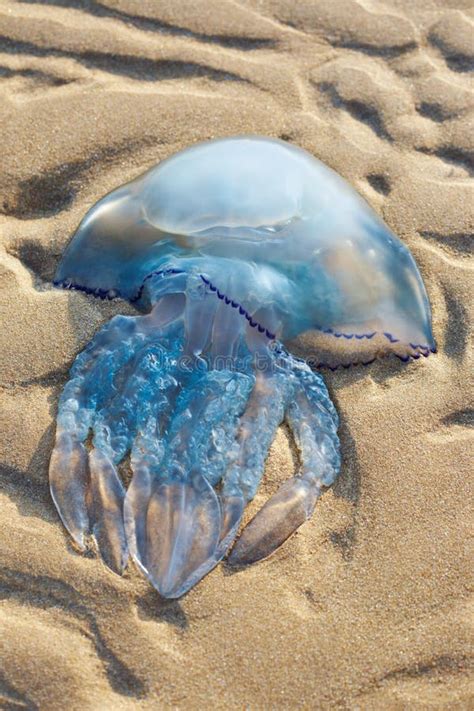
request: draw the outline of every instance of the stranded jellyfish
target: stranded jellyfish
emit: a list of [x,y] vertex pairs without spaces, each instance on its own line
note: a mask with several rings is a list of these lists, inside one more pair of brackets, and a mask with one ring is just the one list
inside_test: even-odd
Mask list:
[[[106,298],[120,297],[136,305],[143,315],[113,317],[77,357],[59,401],[56,440],[50,466],[51,493],[64,525],[82,550],[92,535],[107,566],[122,573],[130,555],[162,596],[173,598],[183,595],[229,552],[231,564],[247,564],[268,556],[310,516],[322,491],[333,483],[340,469],[338,419],[321,374],[286,350],[298,338],[310,338],[314,363],[334,366],[369,361],[390,351],[404,360],[434,351],[429,303],[422,279],[410,252],[346,182],[307,152],[282,141],[259,137],[236,137],[201,143],[179,153],[101,199],[83,218],[59,265],[55,283]],[[256,492],[276,429],[286,420],[300,453],[300,470],[280,487],[235,540],[244,509]],[[133,475],[127,491],[118,473],[118,465],[128,456]]]

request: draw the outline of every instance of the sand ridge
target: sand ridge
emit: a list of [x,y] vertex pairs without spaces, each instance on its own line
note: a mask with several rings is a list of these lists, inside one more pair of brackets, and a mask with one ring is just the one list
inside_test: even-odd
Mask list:
[[[0,117],[2,141],[0,176],[1,448],[0,471],[0,709],[151,709],[161,708],[472,709],[472,464],[473,169],[472,120],[473,17],[471,0],[172,0],[3,0],[0,6]],[[194,141],[243,132],[279,136],[307,149],[349,180],[413,251],[430,294],[438,355],[406,365],[391,360],[325,376],[341,416],[343,467],[338,483],[319,501],[314,517],[270,559],[233,575],[221,565],[180,602],[163,602],[133,568],[119,579],[92,555],[78,556],[66,537],[49,496],[47,477],[58,397],[75,355],[113,313],[134,313],[125,303],[104,303],[82,294],[54,290],[50,282],[65,245],[84,212],[101,195]],[[251,506],[254,511],[294,470],[294,457],[283,428],[271,449],[262,489]]]

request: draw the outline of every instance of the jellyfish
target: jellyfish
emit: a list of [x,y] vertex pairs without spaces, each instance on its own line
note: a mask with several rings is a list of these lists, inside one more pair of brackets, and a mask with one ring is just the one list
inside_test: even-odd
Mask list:
[[[347,366],[392,353],[405,361],[435,352],[428,298],[417,266],[409,251],[343,178],[302,149],[280,140],[254,136],[241,136],[200,143],[178,153],[99,200],[85,216],[64,253],[54,283],[66,289],[78,289],[98,297],[125,299],[137,307],[137,316],[115,315],[76,358],[59,401],[56,437],[49,470],[51,494],[65,528],[82,551],[93,541],[108,567],[121,574],[131,558],[163,597],[178,598],[188,591],[226,555],[232,565],[246,565],[269,556],[312,514],[319,496],[333,483],[340,469],[339,419],[319,369]],[[269,448],[280,424],[287,422],[300,454],[299,469],[263,506],[238,536],[243,513],[258,489]],[[291,348],[309,340],[312,350],[312,363],[291,355]],[[127,490],[119,473],[119,465],[128,459],[132,476]]]

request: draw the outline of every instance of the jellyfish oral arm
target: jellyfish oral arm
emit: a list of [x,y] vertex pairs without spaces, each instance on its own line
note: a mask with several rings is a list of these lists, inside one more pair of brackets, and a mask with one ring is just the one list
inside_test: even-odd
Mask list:
[[[217,564],[235,540],[245,506],[254,496],[264,470],[265,459],[278,427],[286,418],[301,452],[301,472],[274,495],[243,532],[230,559],[237,565],[266,557],[310,515],[322,485],[328,485],[339,469],[337,418],[321,376],[290,356],[256,319],[226,297],[222,298],[194,273],[181,280],[179,292],[176,279],[160,283],[158,300],[147,316],[113,318],[77,358],[59,404],[57,437],[50,467],[50,482],[53,498],[66,528],[81,549],[91,535],[109,568],[122,573],[130,554],[163,597],[179,597]],[[127,492],[122,484],[117,466],[129,454],[133,477]],[[92,434],[92,449],[86,445]]]

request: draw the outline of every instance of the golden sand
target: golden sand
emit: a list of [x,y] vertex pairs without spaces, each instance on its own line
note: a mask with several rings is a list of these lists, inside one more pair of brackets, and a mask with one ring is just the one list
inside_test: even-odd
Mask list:
[[[467,70],[473,65],[472,0],[42,0],[2,0],[0,7],[0,298],[2,317],[0,375],[1,418],[0,523],[0,709],[88,710],[117,709],[472,709],[473,602],[468,589],[472,581],[472,353],[469,349],[473,315],[472,208],[472,87]],[[49,496],[47,476],[58,396],[74,357],[105,320],[132,307],[53,289],[50,281],[65,245],[84,211],[99,197],[191,142],[242,132],[284,137],[312,152],[348,179],[413,251],[430,295],[439,354],[407,365],[386,361],[326,377],[340,414],[344,462],[339,481],[318,503],[314,517],[270,559],[233,575],[221,565],[179,602],[163,601],[134,569],[117,578],[95,556],[80,557],[70,545]],[[295,467],[283,429],[272,449],[257,506]]]

